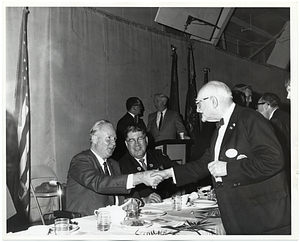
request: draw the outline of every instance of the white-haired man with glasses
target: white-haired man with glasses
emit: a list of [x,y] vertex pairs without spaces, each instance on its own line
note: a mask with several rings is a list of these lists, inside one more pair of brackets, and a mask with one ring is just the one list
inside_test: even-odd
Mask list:
[[160,175],[166,179],[172,177],[177,186],[182,186],[211,174],[216,193],[222,221],[227,235],[291,235],[291,203],[284,166],[284,158],[281,146],[269,122],[255,110],[237,105],[233,102],[231,90],[225,83],[218,81],[210,81],[201,88],[197,96],[197,111],[201,113],[203,122],[218,122],[217,128],[212,137],[210,148],[200,159],[187,163],[179,167],[175,167],[162,171],[158,171],[152,175]]
[[[148,138],[146,135],[146,129],[138,125],[128,126],[125,132],[126,138],[125,142],[129,152],[124,155],[119,161],[120,166],[122,174],[129,174],[147,170],[151,170],[166,169],[178,165],[177,161],[172,161],[167,155],[163,154],[161,150],[157,150],[147,149],[148,143]],[[143,184],[141,184],[135,187],[128,196],[137,198],[143,200],[144,203],[156,203],[160,202],[165,198],[172,195],[176,190],[175,186],[170,179],[165,181],[158,185],[157,190]]]

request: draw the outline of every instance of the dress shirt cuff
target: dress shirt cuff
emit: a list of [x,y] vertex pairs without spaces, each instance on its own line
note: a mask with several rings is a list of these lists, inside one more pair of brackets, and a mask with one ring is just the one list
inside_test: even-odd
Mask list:
[[126,189],[130,189],[134,188],[133,183],[133,174],[129,174],[127,180]]
[[171,170],[173,182],[174,184],[178,183],[176,181],[175,172],[174,174],[174,170],[172,167]]

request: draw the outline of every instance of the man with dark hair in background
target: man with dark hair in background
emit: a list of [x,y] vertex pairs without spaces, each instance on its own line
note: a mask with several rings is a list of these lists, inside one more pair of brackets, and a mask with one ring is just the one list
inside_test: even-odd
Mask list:
[[146,126],[142,118],[143,114],[145,110],[144,106],[141,100],[137,97],[131,97],[127,99],[126,104],[126,109],[127,111],[125,115],[118,121],[117,126],[117,139],[116,148],[112,156],[112,158],[118,161],[121,157],[127,153],[127,149],[125,143],[125,139],[124,132],[127,127],[132,125],[137,124],[144,128],[146,128]]

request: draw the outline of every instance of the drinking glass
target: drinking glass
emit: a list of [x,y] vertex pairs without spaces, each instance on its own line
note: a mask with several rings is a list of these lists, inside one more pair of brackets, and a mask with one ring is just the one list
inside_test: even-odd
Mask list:
[[69,234],[69,219],[67,218],[59,218],[55,219],[55,223],[54,226],[55,234],[58,235],[65,235]]

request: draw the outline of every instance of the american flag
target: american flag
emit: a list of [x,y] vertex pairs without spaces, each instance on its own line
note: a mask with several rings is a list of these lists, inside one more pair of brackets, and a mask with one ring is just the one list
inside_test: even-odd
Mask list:
[[17,120],[18,124],[18,139],[20,159],[20,184],[19,197],[28,215],[29,212],[30,196],[29,186],[30,188],[30,110],[29,87],[28,64],[27,34],[27,17],[29,13],[28,9],[24,7],[23,12],[20,35],[19,56],[18,60],[17,73],[17,83],[15,95],[16,102],[15,105],[15,116]]

